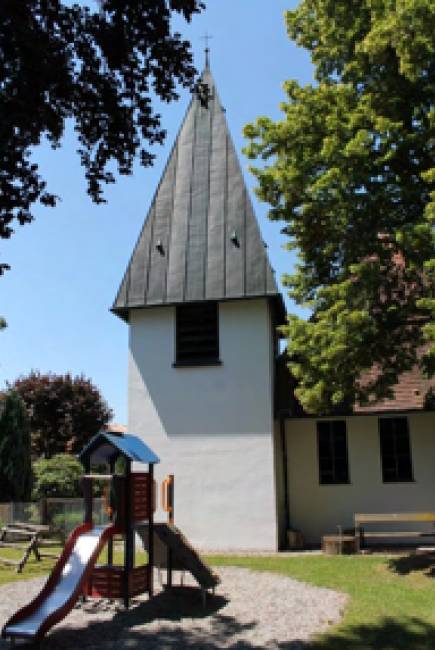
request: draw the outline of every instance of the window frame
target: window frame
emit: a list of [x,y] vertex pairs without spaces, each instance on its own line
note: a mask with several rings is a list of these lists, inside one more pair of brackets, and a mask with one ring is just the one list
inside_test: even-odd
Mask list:
[[[413,458],[409,420],[407,416],[380,416],[378,419],[379,447],[382,482],[385,484],[414,483],[415,481],[414,475]],[[408,461],[409,459],[410,478],[404,478],[399,475],[399,469],[397,447],[397,431],[394,431],[394,448],[395,454],[394,458],[396,471],[396,478],[386,478],[385,473],[386,475],[384,464],[384,451],[383,434],[381,428],[381,422],[388,421],[396,421],[398,420],[405,421],[409,456]]]
[[[215,366],[223,365],[220,356],[220,341],[219,330],[220,326],[219,317],[219,303],[216,301],[207,301],[203,302],[184,303],[175,306],[175,360],[172,365],[177,368],[188,367]],[[182,344],[180,329],[180,311],[185,310],[204,309],[206,306],[213,307],[215,311],[213,315],[214,319],[214,331],[210,333],[214,338],[214,346],[216,354],[200,356],[202,355],[189,357],[180,351],[180,347]]]
[[[332,420],[316,420],[317,446],[318,476],[319,485],[323,486],[334,485],[348,485],[351,483],[350,476],[349,454],[348,441],[348,431],[346,419],[336,419]],[[346,480],[338,480],[336,476],[336,459],[334,433],[333,426],[338,423],[343,424],[344,426],[345,457],[346,469]],[[322,465],[320,449],[320,440],[322,433],[320,429],[321,425],[329,425],[329,448],[331,452],[331,458],[333,470],[332,471],[333,476],[332,480],[325,480],[324,475],[322,478]]]

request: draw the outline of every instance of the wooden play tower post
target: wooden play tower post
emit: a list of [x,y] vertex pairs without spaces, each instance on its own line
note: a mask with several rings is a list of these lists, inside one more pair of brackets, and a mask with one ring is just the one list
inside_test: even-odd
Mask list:
[[[169,525],[173,526],[175,521],[174,508],[174,475],[170,473],[163,483],[162,488],[162,509],[167,513]],[[172,588],[172,583],[173,559],[172,551],[168,545],[167,548],[167,588]]]
[[[133,575],[135,562],[135,535],[137,522],[135,518],[136,495],[134,489],[134,479],[132,478],[131,461],[127,461],[125,475],[125,503],[124,507],[125,515],[124,523],[125,533],[124,576],[124,604],[126,608],[129,608],[131,576]],[[154,506],[153,493],[154,487],[153,468],[153,464],[150,464],[146,477],[147,487],[145,494],[149,536],[148,539],[148,557],[147,572],[148,592],[151,598],[153,594],[153,568],[154,564],[153,541],[153,516]]]
[[148,566],[148,573],[149,595],[152,598],[153,592],[154,545],[154,520],[153,522],[154,514],[154,497],[153,492],[154,488],[153,465],[150,465],[148,475],[149,480],[148,497],[149,525],[149,534],[148,553],[149,557]]

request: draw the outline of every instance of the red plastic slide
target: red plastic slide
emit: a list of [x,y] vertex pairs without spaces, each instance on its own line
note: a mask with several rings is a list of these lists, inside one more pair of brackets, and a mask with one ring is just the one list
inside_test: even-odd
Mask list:
[[91,572],[101,551],[109,538],[117,531],[113,525],[107,526],[94,527],[89,524],[83,524],[73,531],[67,541],[62,554],[55,566],[48,580],[37,597],[26,606],[16,612],[4,626],[2,632],[3,638],[24,638],[35,641],[39,641],[43,638],[50,628],[61,620],[68,614],[83,591],[83,587]]

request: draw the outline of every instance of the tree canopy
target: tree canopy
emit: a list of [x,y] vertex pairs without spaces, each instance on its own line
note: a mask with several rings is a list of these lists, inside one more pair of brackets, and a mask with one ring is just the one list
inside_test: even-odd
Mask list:
[[112,412],[102,397],[98,389],[90,380],[83,376],[44,374],[32,372],[28,376],[17,379],[12,387],[21,397],[25,404],[30,422],[32,453],[39,457],[50,458],[56,454],[69,453],[77,453],[90,439],[106,426],[112,416]]
[[[286,101],[282,104],[283,118],[276,122],[264,116],[245,128],[248,155],[262,163],[252,170],[259,181],[258,196],[271,205],[270,219],[286,221],[287,249],[297,249],[299,258],[295,273],[283,278],[291,297],[300,305],[308,306],[313,314],[308,321],[291,314],[286,329],[291,370],[298,381],[297,395],[305,409],[319,414],[392,395],[391,389],[402,372],[416,365],[433,375],[435,354],[434,245],[435,195],[434,141],[435,107],[435,7],[431,0],[357,1],[351,3],[334,0],[303,0],[294,11],[286,12],[288,34],[298,45],[310,50],[317,83],[303,87],[295,81],[285,82]],[[361,381],[364,371],[374,366],[378,371],[371,381]]]
[[[131,173],[134,160],[138,155],[143,165],[150,165],[154,159],[149,146],[163,141],[165,133],[159,115],[153,108],[153,98],[168,102],[178,98],[177,85],[194,88],[195,74],[189,42],[171,28],[172,15],[180,14],[188,21],[204,8],[201,0],[101,0],[98,6],[50,0],[1,0],[0,10],[0,238],[10,238],[15,224],[25,224],[32,220],[32,205],[38,202],[48,206],[55,205],[57,198],[47,187],[32,156],[33,149],[45,137],[53,148],[60,146],[67,119],[72,119],[79,143],[78,153],[85,171],[89,196],[97,203],[104,201],[102,185],[114,182],[114,163],[122,175]],[[0,267],[0,272],[8,267],[4,262]]]

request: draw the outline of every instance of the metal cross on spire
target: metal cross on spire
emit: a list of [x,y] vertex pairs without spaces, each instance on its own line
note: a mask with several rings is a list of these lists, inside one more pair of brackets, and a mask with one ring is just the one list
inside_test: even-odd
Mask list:
[[205,63],[207,69],[208,68],[210,63],[209,52],[210,54],[209,41],[214,37],[206,32],[204,36],[200,38],[205,41],[205,51],[206,59]]

